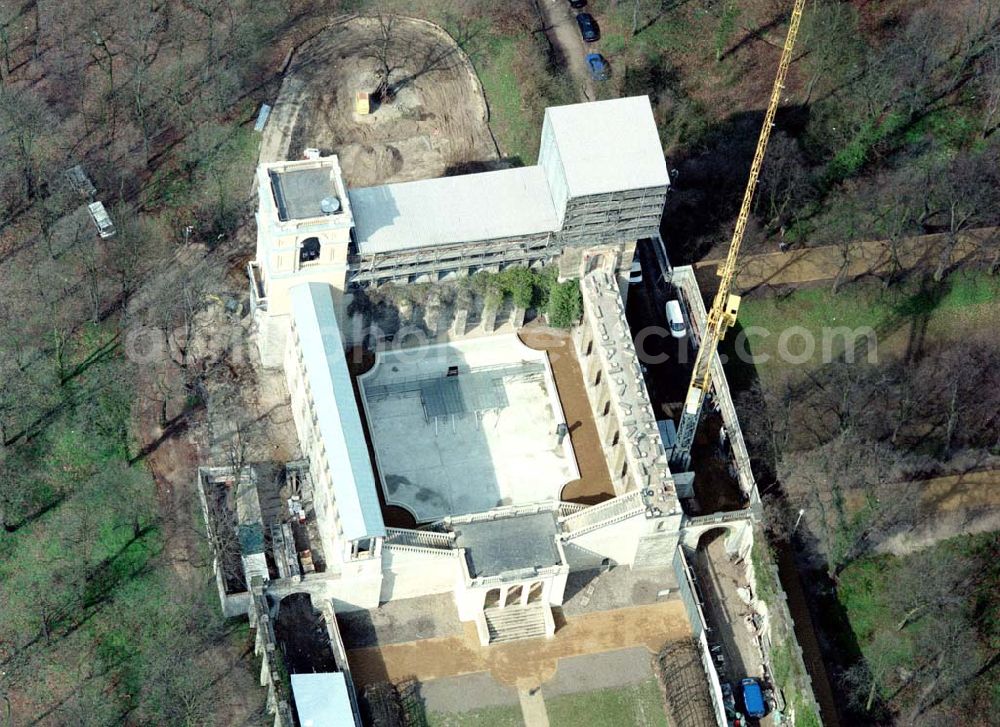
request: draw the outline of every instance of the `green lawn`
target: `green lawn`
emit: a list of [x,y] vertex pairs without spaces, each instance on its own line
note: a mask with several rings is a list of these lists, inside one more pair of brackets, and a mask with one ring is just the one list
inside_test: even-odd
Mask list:
[[545,701],[551,727],[576,727],[584,723],[590,727],[620,727],[627,725],[638,727],[666,727],[667,723],[664,705],[656,679],[649,679],[639,684],[619,689],[607,689],[548,698]]
[[524,724],[520,707],[516,705],[499,707],[490,707],[455,713],[436,712],[427,712],[426,717],[427,727],[520,727]]
[[[988,327],[996,313],[996,305],[1000,297],[1000,280],[984,273],[958,273],[934,288],[922,289],[912,282],[885,290],[879,283],[851,285],[835,295],[827,288],[799,290],[785,297],[748,298],[743,301],[739,313],[739,325],[746,333],[746,349],[755,356],[766,354],[769,359],[756,365],[761,373],[798,366],[811,367],[824,361],[824,340],[828,341],[825,349],[836,357],[845,350],[845,337],[833,329],[870,329],[875,332],[880,357],[905,347],[910,331],[918,324],[926,340],[955,340],[965,334]],[[815,347],[810,357],[803,363],[790,363],[778,356],[783,333],[797,326],[811,334]],[[805,355],[803,336],[786,334],[787,350],[796,355]],[[734,330],[726,339],[730,351],[740,332]],[[859,353],[864,339],[857,336]]]
[[514,70],[514,63],[517,52],[517,39],[512,37],[492,36],[485,41],[485,52],[472,55],[472,60],[481,81],[490,110],[490,125],[504,155],[517,157],[526,165],[533,164],[537,156],[539,131],[539,126],[526,109],[518,78]]
[[[927,645],[940,643],[940,627],[943,622],[964,619],[972,636],[971,641],[952,646],[945,645],[945,651],[952,648],[971,664],[985,663],[995,651],[1000,631],[1000,597],[997,585],[1000,572],[995,565],[1000,541],[996,532],[946,539],[932,547],[906,557],[878,556],[859,559],[844,569],[837,590],[837,596],[845,612],[855,639],[871,670],[877,674],[879,694],[897,708],[905,708],[913,696],[913,690],[902,692],[905,682],[899,675],[913,674],[935,657],[926,653]],[[929,572],[959,571],[964,565],[970,569],[967,582],[963,576],[959,587],[966,589],[956,601],[951,594],[952,585],[940,578],[927,580],[924,593],[914,600],[918,605],[908,612],[900,605],[899,590],[906,582],[912,587],[913,575],[905,581],[904,572],[908,566],[913,570],[915,562],[921,572],[934,562],[940,564]],[[958,691],[979,691],[989,701],[991,692],[995,707],[1000,705],[1000,696],[987,673],[970,675]],[[968,694],[947,694],[949,700]]]

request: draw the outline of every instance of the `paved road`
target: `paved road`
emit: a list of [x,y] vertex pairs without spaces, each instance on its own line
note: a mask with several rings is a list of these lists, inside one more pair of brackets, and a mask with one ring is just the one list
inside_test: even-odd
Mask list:
[[663,280],[651,240],[640,240],[636,249],[643,268],[643,281],[630,287],[626,309],[626,314],[640,360],[646,368],[646,383],[657,420],[676,418],[675,404],[683,401],[689,382],[694,355],[689,337],[678,339],[669,335],[664,306],[668,299],[677,297],[676,291]]

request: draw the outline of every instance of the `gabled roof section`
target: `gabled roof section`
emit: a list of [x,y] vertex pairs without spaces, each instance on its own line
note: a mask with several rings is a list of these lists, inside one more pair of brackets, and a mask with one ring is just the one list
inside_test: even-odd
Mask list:
[[364,254],[379,253],[403,249],[522,236],[557,231],[559,223],[543,170],[534,166],[348,190],[355,218],[355,228],[360,251]]
[[546,108],[544,121],[551,126],[563,165],[570,198],[574,197],[636,189],[663,187],[669,185],[669,177],[661,144],[648,95]]
[[373,470],[345,356],[343,342],[336,318],[331,287],[323,283],[309,283],[291,288],[292,313],[300,343],[306,375],[311,393],[319,430],[331,472],[333,488],[345,538],[349,540],[385,536],[385,528],[379,504]]

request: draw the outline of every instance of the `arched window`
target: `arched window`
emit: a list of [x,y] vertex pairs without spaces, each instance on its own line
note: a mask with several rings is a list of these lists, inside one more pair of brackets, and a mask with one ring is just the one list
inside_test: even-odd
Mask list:
[[485,597],[484,604],[484,608],[494,608],[498,606],[501,593],[501,588],[495,588],[488,591]]
[[512,587],[508,590],[505,602],[505,606],[518,606],[522,597],[523,589],[523,585],[517,585]]
[[310,237],[302,241],[300,248],[300,263],[305,263],[317,260],[320,255],[320,242],[318,237]]

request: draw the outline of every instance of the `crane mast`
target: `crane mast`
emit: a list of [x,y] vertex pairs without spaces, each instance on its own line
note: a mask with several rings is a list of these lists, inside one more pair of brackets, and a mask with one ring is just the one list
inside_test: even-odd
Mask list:
[[802,15],[805,0],[795,0],[789,27],[767,109],[756,148],[742,202],[725,262],[719,272],[721,280],[713,302],[696,356],[691,380],[685,400],[671,462],[673,466],[687,469],[690,464],[690,454],[706,396],[710,392],[712,366],[719,344],[729,328],[735,323],[741,297],[730,292],[736,272],[736,263],[748,220],[752,201],[764,159],[775,116],[781,97]]

